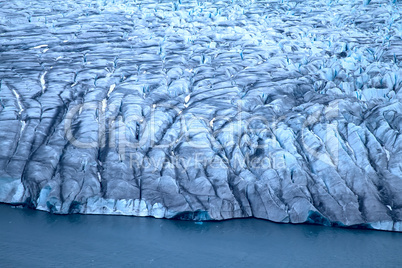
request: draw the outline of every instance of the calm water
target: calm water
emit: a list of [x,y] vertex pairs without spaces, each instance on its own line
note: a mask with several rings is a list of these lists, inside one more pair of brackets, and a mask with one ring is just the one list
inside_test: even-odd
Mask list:
[[60,267],[85,266],[108,267],[112,266],[127,267],[248,267],[305,267],[309,266],[346,267],[402,267],[402,234],[376,231],[351,230],[318,226],[277,224],[261,220],[249,219],[197,224],[193,222],[188,222],[117,216],[93,216],[79,215],[59,216],[31,210],[12,208],[6,205],[0,205],[0,267]]

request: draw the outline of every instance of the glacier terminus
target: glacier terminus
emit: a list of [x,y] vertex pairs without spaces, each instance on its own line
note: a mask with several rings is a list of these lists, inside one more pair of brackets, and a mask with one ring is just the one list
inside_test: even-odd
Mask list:
[[13,0],[0,2],[0,202],[30,207],[57,214],[71,213],[128,215],[200,221],[252,217],[285,223],[307,223],[402,232],[402,5],[398,0],[324,0],[320,1],[256,0],[170,0],[103,0],[63,1],[47,0],[21,1]]

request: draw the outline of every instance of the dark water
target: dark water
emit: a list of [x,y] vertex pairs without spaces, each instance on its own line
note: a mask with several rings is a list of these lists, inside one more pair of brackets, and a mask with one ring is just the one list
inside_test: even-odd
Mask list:
[[385,232],[361,230],[351,230],[318,226],[277,224],[265,221],[252,219],[236,220],[198,224],[189,222],[118,216],[92,216],[80,215],[58,216],[32,210],[12,208],[5,205],[0,205],[0,267],[75,267],[79,266],[112,267],[222,267],[305,267],[309,266],[332,267],[402,267],[402,234]]

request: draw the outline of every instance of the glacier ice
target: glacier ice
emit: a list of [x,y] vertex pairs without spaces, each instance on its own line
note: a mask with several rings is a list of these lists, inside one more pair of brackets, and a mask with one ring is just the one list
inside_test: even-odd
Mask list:
[[355,226],[402,232],[402,69],[402,23],[400,2],[388,0],[365,1],[361,0],[305,1],[270,0],[174,1],[159,0],[137,1],[122,0],[36,1],[2,1],[0,8],[0,202],[24,205],[54,213],[115,214],[202,221],[247,217],[255,217],[278,222],[301,223],[305,222],[341,226]]

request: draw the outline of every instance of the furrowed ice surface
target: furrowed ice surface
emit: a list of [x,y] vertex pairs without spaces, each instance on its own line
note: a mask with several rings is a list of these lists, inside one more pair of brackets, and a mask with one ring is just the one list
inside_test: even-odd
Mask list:
[[115,214],[198,220],[217,220],[242,217],[256,217],[278,222],[302,223],[307,222],[343,226],[358,226],[383,230],[402,231],[402,70],[402,26],[400,1],[177,1],[104,1],[1,1],[0,10],[0,202],[29,205],[38,209],[56,213]]

